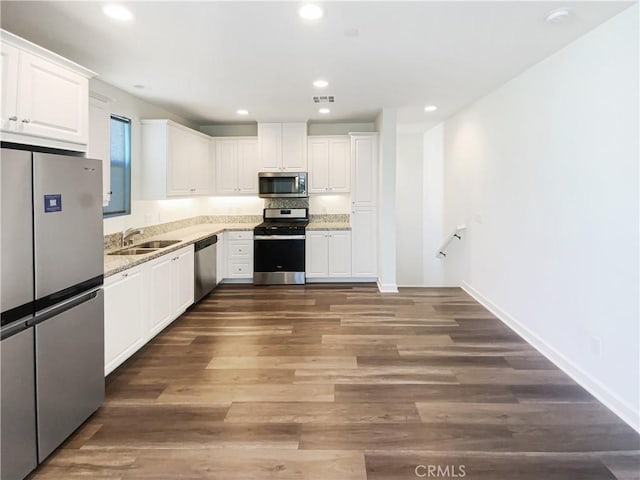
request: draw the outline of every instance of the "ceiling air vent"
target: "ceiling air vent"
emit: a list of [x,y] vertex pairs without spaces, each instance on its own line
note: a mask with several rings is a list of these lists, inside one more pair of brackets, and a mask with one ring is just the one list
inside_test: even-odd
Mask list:
[[334,100],[334,96],[314,96],[312,100],[316,103],[334,103],[335,99]]

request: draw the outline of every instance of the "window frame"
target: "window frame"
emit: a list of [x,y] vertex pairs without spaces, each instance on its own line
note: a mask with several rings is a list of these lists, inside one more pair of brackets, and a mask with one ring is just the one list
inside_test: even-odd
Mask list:
[[[109,147],[109,161],[110,163],[109,174],[113,180],[111,173],[113,166],[113,159],[111,153],[111,145],[112,141],[111,132],[111,123],[115,120],[121,122],[126,125],[125,134],[124,183],[124,210],[110,211],[106,211],[112,203],[110,199],[109,205],[103,207],[103,219],[112,218],[131,214],[131,177],[132,123],[130,118],[117,114],[111,113],[109,119],[110,124]],[[110,181],[112,189],[111,198],[113,200],[113,185]]]

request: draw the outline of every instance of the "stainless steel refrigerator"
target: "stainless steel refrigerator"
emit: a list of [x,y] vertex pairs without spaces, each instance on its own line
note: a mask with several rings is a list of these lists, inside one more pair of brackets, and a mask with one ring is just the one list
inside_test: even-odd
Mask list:
[[41,462],[99,407],[104,397],[104,323],[103,292],[102,166],[100,160],[3,148],[0,153],[1,245],[1,341],[0,440],[2,460],[0,474],[2,480],[22,479]]

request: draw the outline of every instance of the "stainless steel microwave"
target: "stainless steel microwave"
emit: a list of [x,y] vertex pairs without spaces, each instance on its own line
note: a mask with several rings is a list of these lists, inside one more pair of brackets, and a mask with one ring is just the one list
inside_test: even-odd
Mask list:
[[280,197],[297,198],[304,198],[308,197],[307,188],[307,172],[259,172],[259,197],[266,198],[276,198]]

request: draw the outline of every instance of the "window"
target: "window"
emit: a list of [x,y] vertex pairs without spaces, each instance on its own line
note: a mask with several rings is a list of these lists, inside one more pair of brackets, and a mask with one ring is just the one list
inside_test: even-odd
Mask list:
[[110,179],[111,195],[109,205],[103,208],[103,213],[105,217],[110,217],[122,215],[126,215],[131,213],[131,120],[115,115],[111,115],[110,122]]

